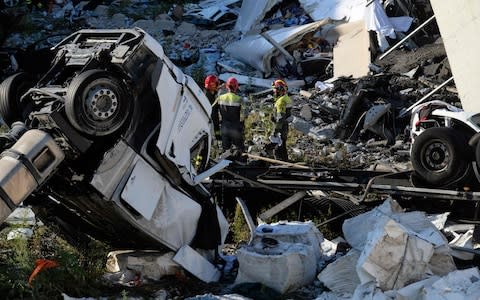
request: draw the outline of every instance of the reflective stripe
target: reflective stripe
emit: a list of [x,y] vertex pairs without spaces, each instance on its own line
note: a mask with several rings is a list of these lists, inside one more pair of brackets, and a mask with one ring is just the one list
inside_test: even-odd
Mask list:
[[235,103],[225,102],[219,101],[219,103],[218,101],[219,105],[230,106],[238,107],[241,106],[241,103]]
[[218,97],[218,103],[219,105],[230,106],[241,106],[241,104],[242,98],[239,96],[233,93],[229,92]]

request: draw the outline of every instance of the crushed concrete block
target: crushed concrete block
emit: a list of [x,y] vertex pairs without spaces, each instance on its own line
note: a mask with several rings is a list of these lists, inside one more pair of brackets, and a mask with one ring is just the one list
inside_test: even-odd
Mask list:
[[311,98],[313,94],[312,93],[305,90],[301,90],[300,89],[299,94],[302,96],[308,99],[310,99]]
[[153,20],[148,20],[143,19],[135,21],[132,25],[132,27],[137,27],[141,28],[147,32],[149,33],[153,33],[158,31],[158,29],[156,26],[156,25]]
[[301,117],[306,120],[309,121],[312,119],[312,114],[311,107],[307,104],[306,104],[302,106],[300,113],[300,117]]
[[367,240],[367,236],[375,227],[377,222],[380,217],[386,215],[388,216],[394,213],[403,212],[403,210],[398,204],[398,203],[391,198],[388,198],[379,206],[365,213],[346,220],[344,222],[342,226],[342,230],[344,234],[344,237],[349,244],[354,248],[358,250],[362,251],[364,247]]
[[177,27],[176,32],[178,34],[187,35],[191,36],[195,34],[197,30],[196,26],[193,24],[185,22],[183,22]]
[[452,250],[447,245],[443,245],[445,246],[436,247],[433,255],[429,262],[429,268],[432,274],[440,276],[443,276],[451,272],[457,270],[456,265],[451,254],[452,254]]
[[328,264],[317,276],[318,280],[331,290],[337,293],[348,293],[353,294],[356,288],[360,284],[360,280],[356,272],[356,265],[360,256],[360,251],[353,249],[345,255],[339,258],[332,263]]
[[311,123],[304,120],[300,118],[294,116],[293,118],[292,125],[295,129],[305,134],[308,134],[312,125]]
[[101,17],[108,16],[109,8],[109,6],[103,5],[98,5],[93,12],[93,15]]
[[169,31],[174,32],[175,30],[175,22],[172,20],[158,19],[154,21],[154,25],[153,25],[157,30],[164,31]]
[[384,291],[401,288],[411,282],[425,278],[428,268],[428,263],[433,255],[434,249],[432,244],[410,233],[405,227],[386,216],[382,216],[374,230],[370,232],[367,238],[367,242],[357,263],[357,272],[361,282],[366,283],[373,281]]
[[331,140],[334,136],[335,134],[335,130],[331,128],[330,129],[328,125],[324,127],[316,127],[310,128],[308,135],[309,136],[321,142],[327,141]]
[[173,258],[173,260],[195,276],[201,280],[207,283],[212,282],[217,282],[220,278],[221,274],[219,270],[212,264],[206,259],[192,248],[187,245],[182,247],[181,247]]

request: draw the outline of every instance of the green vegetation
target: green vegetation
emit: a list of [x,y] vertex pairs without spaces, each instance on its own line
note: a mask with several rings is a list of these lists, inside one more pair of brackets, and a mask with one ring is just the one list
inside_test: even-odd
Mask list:
[[[72,246],[62,239],[57,232],[45,226],[34,228],[34,235],[29,240],[21,239],[6,240],[6,236],[12,227],[4,228],[0,233],[0,282],[0,293],[3,299],[44,299],[48,298],[55,299],[60,298],[62,292],[73,297],[90,296],[105,296],[106,286],[101,283],[100,279],[103,274],[106,254],[108,250],[105,245],[92,239],[86,247],[80,250]],[[34,278],[30,286],[28,282],[29,277],[35,267],[36,259],[49,259],[58,263],[57,267],[41,270]]]
[[235,210],[234,218],[231,230],[232,230],[234,242],[236,243],[247,242],[250,238],[250,232],[246,222],[240,206],[237,203]]

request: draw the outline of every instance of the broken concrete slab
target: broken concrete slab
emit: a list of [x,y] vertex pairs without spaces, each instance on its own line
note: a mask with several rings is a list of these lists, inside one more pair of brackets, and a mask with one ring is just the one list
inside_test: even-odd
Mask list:
[[344,237],[351,246],[356,249],[362,251],[364,247],[367,240],[368,233],[374,230],[377,220],[382,216],[386,215],[388,216],[394,213],[398,213],[403,212],[403,210],[398,203],[391,198],[389,198],[380,205],[370,211],[350,219],[345,220],[342,226]]
[[195,276],[199,279],[207,283],[212,282],[217,282],[220,278],[221,274],[219,270],[212,264],[195,250],[189,246],[185,245],[179,249],[173,258],[173,260]]
[[357,286],[361,283],[356,271],[356,266],[361,253],[359,250],[352,249],[345,255],[337,259],[332,263],[328,264],[318,275],[317,278],[328,288],[336,293],[346,293],[353,294]]
[[[358,21],[336,26],[333,30],[339,35],[338,41],[333,50],[334,77],[337,78],[343,76],[352,76],[355,78],[366,76],[369,72],[369,64],[371,63],[370,44],[370,38],[363,21]],[[355,60],[350,58],[355,57]]]
[[367,241],[357,264],[357,273],[362,284],[374,281],[384,291],[401,288],[411,282],[417,281],[425,278],[428,271],[428,263],[433,254],[434,248],[432,244],[411,234],[407,228],[389,218],[384,216],[377,223],[377,228],[369,233]]

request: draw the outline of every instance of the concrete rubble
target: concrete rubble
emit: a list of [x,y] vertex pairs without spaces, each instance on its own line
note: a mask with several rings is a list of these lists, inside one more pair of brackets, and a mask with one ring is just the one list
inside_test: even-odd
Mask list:
[[[401,39],[431,11],[429,4],[418,10],[400,8],[391,1],[356,0],[328,1],[300,0],[293,6],[290,1],[218,0],[173,7],[169,13],[154,13],[150,3],[131,3],[127,7],[100,5],[87,9],[90,1],[55,7],[50,15],[32,14],[31,18],[43,26],[43,30],[32,33],[14,32],[4,38],[4,47],[26,49],[36,41],[53,33],[68,34],[70,29],[52,27],[50,20],[64,19],[72,26],[88,28],[119,28],[140,27],[160,42],[171,60],[200,82],[205,74],[217,74],[222,81],[233,75],[240,80],[242,96],[249,97],[250,115],[254,118],[248,150],[252,154],[268,155],[264,150],[268,136],[266,120],[273,102],[269,89],[273,78],[286,78],[294,104],[291,124],[296,137],[288,152],[292,158],[300,158],[309,163],[326,167],[371,170],[402,171],[411,169],[408,119],[398,118],[399,112],[430,92],[439,84],[452,75],[440,34],[436,28],[427,28],[422,36],[410,38],[401,49],[397,49],[383,59],[378,57]],[[457,270],[457,259],[470,262],[477,256],[471,250],[477,249],[474,240],[474,225],[447,223],[448,213],[435,218],[421,211],[406,211],[390,197],[379,206],[365,213],[349,219],[343,223],[343,237],[333,241],[326,240],[312,222],[281,222],[258,225],[250,243],[238,249],[234,255],[239,264],[234,284],[259,282],[283,295],[309,286],[311,299],[478,299],[480,294],[480,275],[477,267]],[[131,287],[139,278],[154,281],[186,271],[206,283],[221,281],[224,274],[201,252],[186,245],[176,252],[122,251],[109,254],[107,262],[108,280]],[[33,233],[30,228],[36,225],[35,215],[22,207],[6,223],[26,226],[10,233],[9,238],[30,237]],[[431,97],[459,105],[457,90],[450,86]],[[251,299],[229,292],[222,295],[207,294],[186,299]],[[345,255],[336,248],[341,239],[351,247]],[[20,67],[9,62],[7,73],[17,71]],[[46,48],[53,43],[47,40]]]

